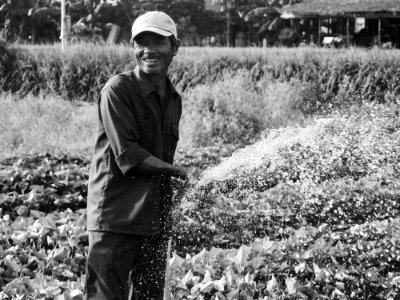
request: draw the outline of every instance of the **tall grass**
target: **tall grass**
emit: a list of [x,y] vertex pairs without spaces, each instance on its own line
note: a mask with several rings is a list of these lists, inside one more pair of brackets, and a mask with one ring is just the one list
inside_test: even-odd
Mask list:
[[[340,90],[343,95],[348,92],[353,93],[362,88],[362,94],[368,98],[378,98],[383,102],[400,94],[400,54],[399,50],[363,49],[356,48],[344,49],[297,48],[210,48],[182,47],[171,67],[171,78],[178,88],[183,91],[201,84],[211,83],[222,78],[226,70],[234,72],[244,70],[252,74],[254,81],[268,74],[274,80],[289,81],[293,78],[307,84],[317,84],[320,89],[320,102],[331,104]],[[8,52],[15,52],[15,63],[0,80],[0,90],[10,90],[25,95],[29,93],[39,93],[57,94],[68,100],[80,100],[93,102],[106,80],[115,74],[134,67],[132,50],[128,45],[110,46],[103,46],[87,44],[68,46],[65,52],[61,52],[60,45],[50,46],[13,45]],[[0,57],[0,66],[5,65],[4,56]]]
[[[186,150],[198,147],[220,144],[248,144],[255,140],[264,129],[280,127],[293,122],[300,122],[304,117],[301,108],[301,99],[298,94],[301,88],[299,82],[284,83],[265,81],[253,82],[250,75],[243,72],[235,74],[227,72],[222,80],[189,89],[183,93],[183,116],[180,124],[181,138],[179,144],[179,148]],[[67,154],[89,157],[91,153],[96,124],[96,106],[92,103],[67,101],[57,96],[37,96],[29,95],[21,99],[17,96],[3,95],[0,99],[0,156],[6,157],[49,152],[53,154]]]
[[[170,76],[184,96],[184,113],[182,118],[180,147],[185,149],[215,144],[236,143],[252,143],[264,129],[275,128],[301,122],[310,114],[321,114],[346,105],[351,106],[356,102],[395,102],[400,95],[400,52],[396,50],[365,49],[271,48],[187,48],[183,47],[170,68]],[[75,101],[93,102],[106,80],[115,74],[134,67],[131,48],[125,45],[115,46],[103,46],[83,44],[68,47],[63,54],[59,45],[50,46],[14,45],[0,48],[0,65],[4,74],[0,79],[0,87],[3,91],[0,101],[0,143],[0,155],[5,156],[42,152],[66,152],[85,156],[90,153],[95,124],[95,109],[93,105],[77,105]]]
[[16,50],[19,69],[14,70],[18,75],[18,80],[15,81],[13,90],[18,90],[23,96],[32,93],[36,95],[42,94],[58,95],[69,100],[82,100],[88,102],[94,102],[101,88],[110,77],[116,74],[132,68],[134,65],[130,47],[118,46],[109,47],[103,46],[98,46],[91,44],[82,44],[68,47],[63,53],[59,46],[42,45],[44,46],[18,45],[14,46],[12,50]]
[[2,95],[0,99],[0,157],[4,157],[19,156],[29,154],[42,154],[49,153],[59,155],[68,154],[88,157],[91,152],[94,139],[94,133],[96,117],[96,111],[95,106],[83,103],[68,102],[58,97],[36,97],[30,96],[20,99],[10,95],[6,96]]
[[301,82],[294,80],[287,82],[279,82],[270,80],[266,77],[257,81],[253,81],[251,75],[245,71],[241,70],[235,73],[231,71],[224,72],[223,79],[218,81],[196,86],[184,93],[184,113],[182,119],[182,141],[192,146],[206,146],[231,143],[236,144],[253,142],[264,129],[271,128],[276,128],[293,123],[301,122],[305,117],[302,109]]

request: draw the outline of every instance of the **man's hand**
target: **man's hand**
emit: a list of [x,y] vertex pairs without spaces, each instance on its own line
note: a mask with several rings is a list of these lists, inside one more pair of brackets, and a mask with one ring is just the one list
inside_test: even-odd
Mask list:
[[197,180],[199,179],[199,173],[200,175],[199,169],[195,167],[189,168],[182,167],[178,166],[174,166],[175,172],[172,176],[176,177],[187,182],[188,183],[192,183]]
[[188,181],[189,177],[188,169],[183,167],[177,166],[173,166],[173,170],[171,175],[174,177],[178,178],[185,181]]
[[188,168],[176,166],[173,167],[176,169],[177,174],[180,173],[182,177],[174,176],[182,180],[174,180],[175,188],[177,192],[175,195],[174,200],[175,198],[176,203],[181,203],[180,202],[182,198],[188,190],[189,189],[193,187],[195,182],[199,179],[200,171],[200,169],[195,167]]
[[177,178],[185,181],[188,183],[192,183],[197,180],[198,180],[199,176],[199,169],[195,167],[188,168],[184,167],[178,166],[173,165],[161,160],[154,156],[149,156],[136,166],[134,168],[135,171],[145,174],[151,174],[149,175],[155,174],[170,175]]

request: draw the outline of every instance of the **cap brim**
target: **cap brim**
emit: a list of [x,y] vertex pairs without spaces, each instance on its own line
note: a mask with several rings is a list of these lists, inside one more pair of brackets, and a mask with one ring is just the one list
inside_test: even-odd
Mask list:
[[173,34],[173,33],[154,27],[146,27],[139,30],[135,31],[132,32],[132,35],[131,40],[132,40],[138,35],[141,33],[146,32],[151,32],[164,36],[172,36]]

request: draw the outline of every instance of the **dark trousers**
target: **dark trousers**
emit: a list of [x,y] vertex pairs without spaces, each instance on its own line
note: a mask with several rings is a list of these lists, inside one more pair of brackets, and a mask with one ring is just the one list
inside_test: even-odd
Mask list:
[[89,232],[89,250],[87,259],[85,291],[84,299],[91,300],[154,300],[162,300],[165,281],[166,259],[168,241],[157,236],[143,236],[122,234],[105,232]]

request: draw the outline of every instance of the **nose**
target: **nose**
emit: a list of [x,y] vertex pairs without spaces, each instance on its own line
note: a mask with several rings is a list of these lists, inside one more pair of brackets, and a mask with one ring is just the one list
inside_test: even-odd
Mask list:
[[143,47],[143,53],[147,55],[155,54],[156,52],[154,48],[155,47],[153,47],[150,45],[145,45],[147,46]]
[[154,47],[149,46],[145,46],[143,50],[144,50],[145,53],[151,53],[155,52],[153,48]]

